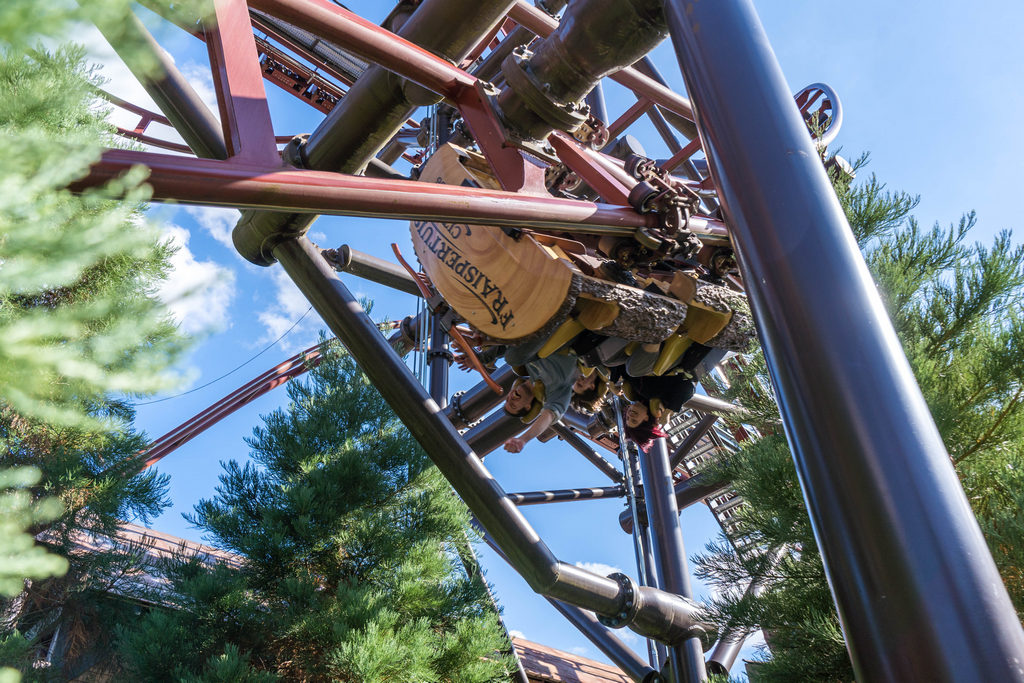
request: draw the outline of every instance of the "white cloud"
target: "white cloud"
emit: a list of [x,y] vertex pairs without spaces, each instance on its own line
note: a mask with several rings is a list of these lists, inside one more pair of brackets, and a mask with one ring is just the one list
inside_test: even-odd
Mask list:
[[515,638],[527,640],[525,636],[522,631],[516,630],[514,629],[509,631],[510,638]]
[[[106,82],[101,87],[106,91],[128,102],[158,113],[162,113],[150,96],[95,26],[83,23],[75,27],[73,35],[76,42],[80,43],[86,48],[86,62],[99,66],[98,73]],[[215,118],[220,118],[212,78],[207,66],[191,61],[179,69],[210,109]],[[108,118],[109,123],[132,130],[139,123],[139,116],[112,105]],[[147,130],[148,135],[171,142],[183,142],[181,136],[172,128],[154,122]],[[168,150],[149,148],[161,153],[177,154]],[[164,51],[174,63],[174,57]]]
[[756,648],[761,647],[766,647],[766,643],[763,632],[759,629],[758,629],[748,637],[744,644],[744,647]]
[[181,73],[189,82],[202,101],[206,104],[215,117],[219,119],[219,106],[217,101],[216,92],[211,72],[208,65],[190,60],[180,67]]
[[231,236],[233,228],[237,223],[241,215],[240,211],[235,209],[201,206],[188,206],[183,209],[205,230],[217,241],[236,253]]
[[172,270],[157,292],[158,296],[167,306],[183,332],[191,334],[230,326],[228,310],[235,293],[235,275],[231,270],[211,261],[198,261],[188,247],[190,235],[186,229],[172,224],[166,224],[162,230],[165,241],[169,241],[177,250],[170,260]]
[[[279,338],[309,310],[310,305],[302,293],[291,280],[281,266],[277,265],[268,268],[275,288],[275,300],[272,306],[258,315],[259,322],[264,326],[265,335],[257,341],[258,345],[267,344]],[[310,341],[310,333],[320,325],[320,317],[311,311],[280,344],[283,350],[291,352],[300,350],[306,342]]]
[[588,648],[581,646],[575,646],[570,648],[570,652],[578,656],[585,656],[588,652]]
[[591,562],[577,562],[574,564],[578,567],[585,569],[603,576],[607,576],[613,573],[624,573],[620,568],[601,563]]
[[633,645],[640,643],[640,637],[634,632],[628,629],[619,629],[615,634],[624,642]]

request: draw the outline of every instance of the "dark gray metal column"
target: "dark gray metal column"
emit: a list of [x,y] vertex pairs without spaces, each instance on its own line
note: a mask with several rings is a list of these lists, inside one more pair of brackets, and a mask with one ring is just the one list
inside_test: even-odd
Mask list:
[[[677,508],[666,440],[659,437],[646,453],[641,452],[640,461],[644,490],[644,496],[659,580],[659,588],[689,598],[693,596]],[[674,680],[680,683],[696,683],[707,679],[701,641],[696,638],[691,638],[672,647],[670,656]]]
[[666,1],[666,12],[703,143],[735,243],[782,414],[858,681],[1024,681],[1024,633],[881,301],[750,0]]
[[[645,569],[645,582],[647,586],[661,588],[657,575],[656,564],[657,560],[654,555],[650,528],[645,515],[640,520],[640,538],[644,561],[643,565]],[[647,640],[649,651],[653,646],[652,665],[656,662],[655,667],[660,671],[662,666],[668,661],[668,651],[665,645],[659,642]]]
[[449,346],[447,332],[442,328],[439,316],[434,315],[432,320],[430,340],[427,355],[429,370],[429,392],[431,396],[442,410],[447,407],[450,363],[452,356]]
[[463,434],[465,440],[481,458],[503,445],[505,441],[524,431],[527,427],[519,417],[509,415],[502,410],[497,410]]
[[220,123],[178,69],[171,58],[159,45],[135,14],[113,21],[101,12],[95,12],[93,19],[96,26],[128,67],[186,143],[199,158],[227,159],[227,148]]
[[350,273],[354,275],[417,297],[422,296],[413,279],[401,266],[356,250],[345,244],[336,249],[326,249],[322,252],[324,256],[337,271]]
[[624,481],[622,473],[617,470],[613,464],[603,457],[585,440],[570,428],[560,423],[556,423],[552,428],[557,435],[613,481],[620,483]]
[[[725,492],[731,487],[731,482],[714,481],[708,473],[702,472],[675,484],[675,493],[677,509],[682,510],[696,503]],[[628,510],[619,514],[619,524],[626,533],[632,533],[633,521]]]
[[[707,662],[707,668],[710,673],[726,676],[734,664],[747,639],[755,632],[741,628],[730,624],[723,632]],[[767,583],[767,576],[786,552],[785,548],[779,548],[766,553],[762,572],[753,579],[744,593],[744,598],[749,596],[756,597],[763,593]]]
[[[486,382],[482,381],[465,391],[455,393],[445,411],[446,415],[458,429],[467,428],[504,400],[503,395],[496,393]],[[507,392],[511,387],[516,377],[515,373],[511,367],[506,364],[497,369],[491,376],[492,380],[502,388],[503,392]]]
[[674,453],[670,456],[670,466],[673,471],[683,462],[688,454],[705,435],[711,430],[718,418],[718,415],[710,414],[702,417],[686,436]]

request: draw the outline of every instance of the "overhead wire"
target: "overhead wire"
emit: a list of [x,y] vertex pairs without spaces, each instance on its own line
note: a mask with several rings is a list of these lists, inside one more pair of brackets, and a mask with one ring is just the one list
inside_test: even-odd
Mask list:
[[220,376],[202,385],[180,393],[154,400],[133,403],[134,406],[141,406],[154,404],[166,401],[193,393],[208,387],[217,382],[229,376],[250,363],[280,342],[302,322],[312,309],[311,305],[288,329],[275,340],[269,344],[260,351],[236,367]]

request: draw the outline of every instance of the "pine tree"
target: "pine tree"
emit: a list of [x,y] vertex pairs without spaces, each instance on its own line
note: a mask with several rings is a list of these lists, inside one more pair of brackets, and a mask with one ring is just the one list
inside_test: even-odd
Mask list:
[[[96,191],[75,195],[66,190],[115,141],[93,94],[99,79],[84,65],[82,49],[64,45],[51,53],[31,44],[44,35],[57,38],[87,10],[117,14],[128,10],[125,0],[95,0],[78,4],[8,0],[0,4],[0,154],[8,161],[0,166],[0,381],[0,593],[10,599],[0,604],[0,662],[31,672],[32,679],[63,676],[60,666],[50,671],[30,669],[41,641],[51,635],[57,619],[64,625],[70,665],[75,655],[75,634],[90,630],[90,640],[102,642],[105,604],[92,598],[138,564],[138,552],[100,552],[84,557],[70,551],[82,534],[110,533],[121,519],[146,518],[164,506],[166,481],[151,473],[137,477],[142,437],[131,430],[131,410],[114,394],[147,392],[169,386],[168,368],[182,346],[153,290],[168,270],[169,247],[160,244],[156,232],[140,220],[140,202],[148,196],[139,171]],[[35,538],[44,530],[49,555]]]
[[[1020,311],[1024,288],[1024,248],[1013,245],[1009,233],[1001,233],[990,246],[967,242],[976,220],[972,212],[953,225],[923,230],[911,215],[918,199],[902,192],[889,192],[874,176],[857,185],[835,179],[834,185],[927,402],[966,491],[1018,612],[1024,609],[1024,469],[1024,383],[1024,331]],[[708,547],[696,560],[697,574],[725,592],[709,606],[717,622],[763,629],[771,649],[755,673],[755,681],[853,681],[853,673],[787,443],[782,435],[763,358],[756,354],[741,374],[732,375],[726,395],[755,407],[753,421],[765,437],[744,447],[717,470],[717,476],[731,482],[746,503],[739,515],[738,533],[765,549],[789,549],[778,563],[762,557],[740,556],[724,538]],[[765,577],[770,588],[757,597],[738,595],[728,589],[748,584],[755,577]]]
[[249,443],[254,464],[225,463],[215,499],[199,502],[191,521],[205,531],[216,546],[241,556],[241,568],[207,567],[195,560],[171,566],[179,610],[154,610],[140,624],[123,629],[122,649],[131,680],[219,680],[216,667],[229,667],[245,680],[358,681],[486,681],[507,678],[505,661],[498,652],[508,646],[487,603],[483,583],[465,574],[458,557],[466,542],[468,512],[355,363],[336,346],[303,382],[288,383],[289,407],[266,416]]

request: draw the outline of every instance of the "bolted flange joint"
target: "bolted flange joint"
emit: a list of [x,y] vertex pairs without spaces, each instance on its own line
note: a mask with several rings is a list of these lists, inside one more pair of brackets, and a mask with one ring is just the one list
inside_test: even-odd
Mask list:
[[501,109],[500,114],[513,130],[518,131],[527,138],[541,138],[552,128],[572,133],[587,121],[590,115],[589,107],[581,102],[563,101],[551,92],[550,85],[540,82],[530,68],[529,59],[533,54],[525,48],[517,48],[503,61],[501,70],[508,88],[517,95],[524,109],[512,111],[507,107]]
[[625,574],[617,572],[607,576],[616,581],[620,587],[620,593],[623,599],[620,607],[620,611],[612,615],[598,615],[599,622],[609,628],[621,628],[633,621],[637,613],[637,605],[636,598],[639,587],[633,579]]

